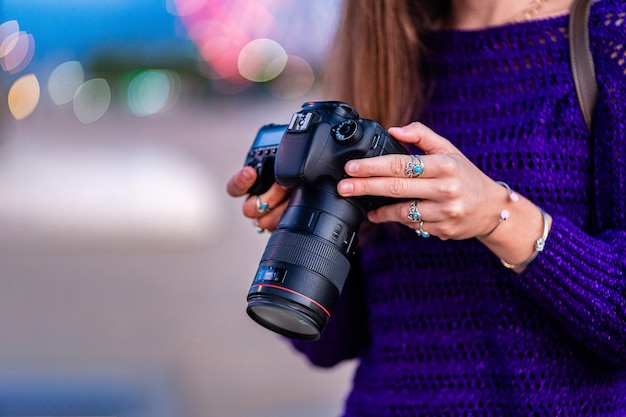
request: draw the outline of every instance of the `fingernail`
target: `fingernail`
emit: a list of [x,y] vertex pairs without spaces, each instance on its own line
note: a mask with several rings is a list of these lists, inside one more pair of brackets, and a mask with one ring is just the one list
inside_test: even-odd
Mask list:
[[349,195],[353,193],[354,191],[354,184],[350,181],[341,181],[338,185],[338,192],[343,195]]
[[358,163],[353,161],[351,161],[347,163],[344,168],[346,173],[348,174],[352,174],[353,175],[357,173],[358,169]]
[[378,221],[378,217],[375,211],[370,211],[367,215],[369,221],[373,223],[377,223]]
[[252,178],[253,177],[250,171],[251,170],[245,169],[241,172],[241,177],[246,181],[250,181]]

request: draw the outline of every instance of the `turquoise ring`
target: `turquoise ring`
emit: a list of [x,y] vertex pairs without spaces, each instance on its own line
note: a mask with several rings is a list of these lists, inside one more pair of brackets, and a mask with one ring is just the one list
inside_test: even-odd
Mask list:
[[408,210],[408,214],[407,216],[408,220],[414,223],[422,221],[421,220],[421,214],[418,209],[417,205],[419,201],[420,200],[418,200],[411,202],[411,203]]
[[429,238],[430,236],[430,234],[423,229],[423,221],[420,220],[419,230],[416,230],[416,234],[422,238]]
[[405,174],[410,178],[419,177],[423,177],[425,169],[423,160],[420,155],[411,155],[411,160],[407,162],[405,170]]
[[256,208],[257,212],[265,214],[270,212],[271,210],[268,203],[264,202],[261,201],[260,196],[257,196],[256,199]]

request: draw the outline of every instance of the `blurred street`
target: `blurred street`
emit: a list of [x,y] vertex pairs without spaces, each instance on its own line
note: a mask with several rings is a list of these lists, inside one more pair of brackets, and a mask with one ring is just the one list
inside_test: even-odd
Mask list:
[[[283,339],[254,323],[245,313],[245,297],[268,236],[258,234],[241,213],[241,200],[226,196],[225,182],[240,166],[259,126],[270,122],[286,123],[310,96],[292,101],[263,96],[239,96],[204,100],[182,99],[168,112],[148,117],[138,117],[114,108],[93,124],[80,124],[70,106],[42,106],[25,121],[0,119],[0,300],[0,397],[10,388],[26,398],[35,385],[44,391],[61,381],[75,396],[86,383],[107,380],[110,386],[150,390],[161,401],[169,397],[176,416],[202,417],[337,416],[341,411],[354,366],[352,362],[330,370],[314,370]],[[102,396],[111,395],[105,385]]]

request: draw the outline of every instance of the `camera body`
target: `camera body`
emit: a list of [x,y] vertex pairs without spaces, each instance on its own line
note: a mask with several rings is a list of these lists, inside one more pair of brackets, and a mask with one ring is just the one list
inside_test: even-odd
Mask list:
[[387,154],[407,154],[405,148],[388,134],[381,125],[371,120],[359,118],[358,113],[349,104],[333,101],[303,103],[301,110],[293,115],[288,125],[266,125],[260,129],[244,164],[254,167],[259,177],[249,192],[257,195],[266,192],[273,182],[292,188],[290,200],[276,230],[269,239],[247,298],[249,316],[266,328],[289,337],[308,340],[318,339],[326,325],[347,277],[358,240],[357,233],[367,211],[391,202],[389,198],[367,196],[350,198],[341,197],[336,190],[337,183],[347,176],[343,167],[348,160],[372,157]]
[[265,193],[275,181],[274,170],[275,160],[279,145],[285,132],[287,125],[268,124],[264,126],[260,129],[246,158],[243,166],[250,166],[254,168],[257,174],[257,179],[253,185],[248,191],[249,194],[258,195]]

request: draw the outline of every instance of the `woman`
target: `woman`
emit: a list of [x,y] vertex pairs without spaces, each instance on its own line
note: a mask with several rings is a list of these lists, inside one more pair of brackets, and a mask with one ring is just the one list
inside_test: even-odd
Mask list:
[[[599,88],[592,132],[588,131],[579,108],[568,62],[567,22],[571,0],[537,0],[527,3],[516,0],[385,1],[347,0],[328,79],[333,98],[352,103],[361,115],[391,127],[388,132],[421,157],[393,155],[348,162],[344,169],[350,177],[337,184],[341,196],[378,195],[397,197],[399,202],[370,212],[360,252],[360,269],[349,280],[325,332],[317,342],[293,342],[315,364],[327,367],[356,356],[360,361],[344,416],[626,416],[626,45],[626,3],[614,0],[599,0],[591,6],[590,37]],[[242,210],[263,229],[274,230],[286,203],[287,191],[276,185],[260,199],[274,209],[268,213],[257,211],[254,197],[247,198]],[[242,196],[254,181],[254,172],[244,168],[229,181],[228,190],[232,196]]]

